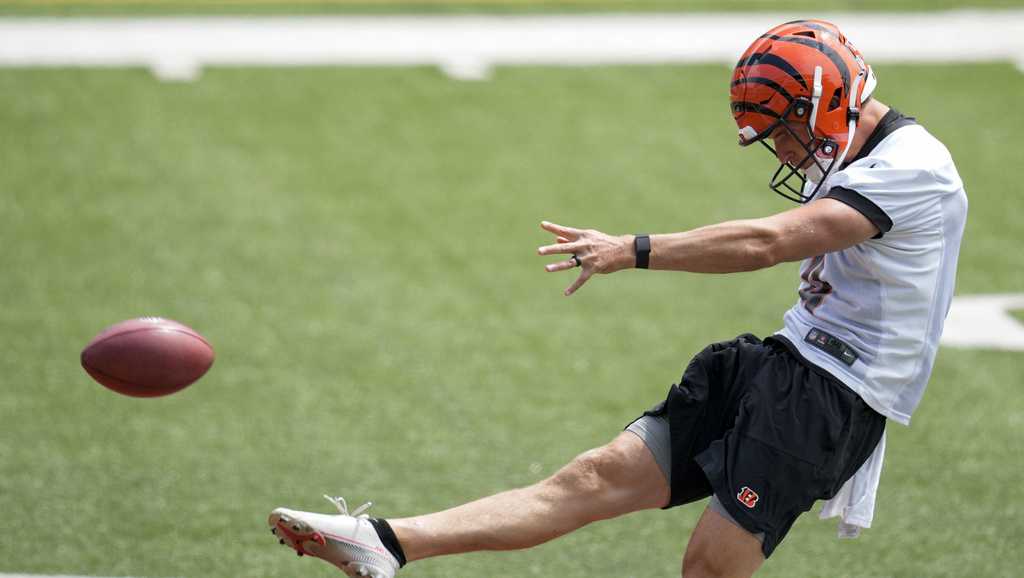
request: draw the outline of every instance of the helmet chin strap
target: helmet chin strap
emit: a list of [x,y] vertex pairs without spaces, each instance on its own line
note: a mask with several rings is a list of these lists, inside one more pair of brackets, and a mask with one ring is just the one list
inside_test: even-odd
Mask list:
[[849,102],[848,115],[848,136],[846,145],[837,159],[836,166],[841,167],[852,145],[854,138],[856,129],[859,119],[858,101],[857,96],[861,81],[865,75],[865,67],[862,61],[858,58],[857,60],[860,65],[860,72],[853,80]]
[[[866,68],[861,59],[856,59],[860,66],[860,70],[857,76],[853,78],[848,109],[848,134],[846,144],[840,154],[824,173],[820,169],[815,162],[804,173],[809,180],[819,184],[832,173],[832,169],[836,167],[841,168],[853,143],[856,129],[859,119],[859,113],[857,95],[860,84],[866,73]],[[814,80],[814,95],[812,99],[812,112],[811,121],[812,133],[821,89],[820,82],[821,68],[816,66]]]
[[[811,134],[811,142],[813,147],[814,137],[814,132],[817,114],[823,88],[822,83],[822,78],[823,70],[821,66],[815,66],[814,71],[811,100],[812,108],[808,124]],[[816,162],[812,162],[811,166],[804,170],[805,177],[815,183],[820,183],[823,176],[823,174]]]
[[811,99],[812,107],[811,114],[808,125],[811,132],[811,137],[813,140],[814,134],[814,130],[818,108],[823,88],[822,85],[822,75],[823,71],[821,66],[815,66],[813,80],[813,90]]
[[814,183],[820,183],[824,175],[817,163],[813,162],[804,171],[806,178]]

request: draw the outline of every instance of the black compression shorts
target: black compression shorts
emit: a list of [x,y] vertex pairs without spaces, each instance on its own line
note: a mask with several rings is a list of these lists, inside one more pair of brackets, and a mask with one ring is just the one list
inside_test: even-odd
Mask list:
[[671,497],[668,508],[702,499],[714,493],[736,522],[752,533],[764,532],[763,553],[768,558],[801,513],[808,511],[816,500],[830,499],[873,452],[884,430],[885,418],[867,406],[859,396],[828,373],[804,360],[783,337],[768,337],[764,342],[749,334],[709,346],[691,360],[679,384],[671,386],[667,398],[644,415],[668,415],[672,448]]

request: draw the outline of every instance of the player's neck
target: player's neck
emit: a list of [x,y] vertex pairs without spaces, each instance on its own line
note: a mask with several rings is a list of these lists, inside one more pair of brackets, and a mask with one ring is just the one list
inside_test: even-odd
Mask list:
[[875,99],[870,99],[864,106],[861,111],[860,120],[856,129],[851,147],[846,157],[848,159],[854,159],[859,153],[866,141],[885,115],[891,108]]

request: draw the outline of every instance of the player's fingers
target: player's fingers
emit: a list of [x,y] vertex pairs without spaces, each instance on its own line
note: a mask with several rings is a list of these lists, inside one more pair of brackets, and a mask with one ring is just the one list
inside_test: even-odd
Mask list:
[[560,243],[553,245],[542,246],[538,248],[538,255],[559,254],[570,254],[578,252],[582,248],[582,243],[577,241],[573,242]]
[[592,274],[589,269],[583,269],[578,277],[565,291],[565,296],[571,295],[576,291],[584,284],[585,284]]
[[567,243],[571,242],[571,240],[567,238],[562,236],[558,236],[555,240],[559,243]]
[[577,267],[576,262],[571,259],[570,260],[553,263],[549,264],[544,267],[547,272],[553,272],[562,271],[570,269]]
[[570,227],[560,225],[546,221],[542,221],[541,226],[543,229],[555,234],[571,239],[575,239],[579,237],[581,233],[580,230]]

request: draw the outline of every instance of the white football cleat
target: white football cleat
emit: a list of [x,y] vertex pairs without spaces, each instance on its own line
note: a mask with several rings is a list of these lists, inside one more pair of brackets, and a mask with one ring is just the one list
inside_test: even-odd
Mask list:
[[306,554],[320,558],[334,565],[351,577],[393,578],[400,566],[399,562],[383,544],[365,512],[373,503],[368,502],[350,514],[344,499],[340,497],[335,498],[325,495],[339,510],[340,515],[329,515],[279,508],[273,510],[268,520],[272,532],[279,538],[279,542],[294,549],[299,556]]

